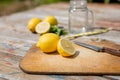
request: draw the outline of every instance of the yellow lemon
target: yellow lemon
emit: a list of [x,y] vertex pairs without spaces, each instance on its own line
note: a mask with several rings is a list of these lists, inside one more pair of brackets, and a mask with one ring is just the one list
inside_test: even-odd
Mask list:
[[36,28],[36,32],[40,34],[43,34],[49,32],[51,27],[50,28],[50,24],[47,22],[41,22],[37,24]]
[[42,21],[41,19],[37,18],[33,18],[29,20],[27,27],[30,31],[34,33],[35,32],[35,28],[38,23]]
[[57,51],[58,51],[60,55],[64,56],[68,57],[66,56],[71,56],[75,54],[76,51],[74,47],[70,41],[66,39],[60,39],[57,46]]
[[45,33],[47,34],[43,34],[39,39],[39,40],[36,45],[38,47],[44,52],[48,53],[57,51],[57,44],[59,40],[59,36],[57,34],[51,33]]
[[53,16],[49,16],[45,17],[46,18],[42,21],[48,22],[52,25],[58,25],[58,23],[57,19]]

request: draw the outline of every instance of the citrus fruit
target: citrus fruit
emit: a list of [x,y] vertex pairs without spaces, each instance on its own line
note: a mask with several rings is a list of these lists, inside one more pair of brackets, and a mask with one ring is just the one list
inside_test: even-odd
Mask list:
[[36,45],[38,47],[44,52],[48,53],[57,51],[57,44],[59,40],[59,36],[57,34],[51,33],[45,33],[47,34],[42,34],[44,35],[40,36],[39,40]]
[[60,55],[64,56],[68,57],[66,56],[71,56],[75,54],[75,52],[76,52],[74,47],[70,41],[66,39],[60,39],[57,46],[57,49]]
[[35,29],[37,33],[42,34],[46,33],[50,31],[50,24],[47,22],[41,22],[37,24],[36,29]]
[[41,19],[37,18],[33,18],[29,20],[27,27],[30,31],[34,33],[35,32],[35,28],[38,23],[42,21]]
[[42,21],[48,22],[52,25],[58,25],[58,23],[57,19],[53,16],[49,16],[45,17],[46,18]]

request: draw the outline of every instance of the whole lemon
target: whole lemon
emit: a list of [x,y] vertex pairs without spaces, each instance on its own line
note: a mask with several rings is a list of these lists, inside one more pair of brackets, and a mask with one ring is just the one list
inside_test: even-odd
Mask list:
[[44,52],[47,52],[48,53],[57,51],[57,44],[59,40],[60,39],[58,35],[53,33],[45,33],[47,34],[42,34],[44,35],[40,36],[39,40],[36,45],[38,47]]
[[52,25],[58,25],[58,23],[57,19],[53,16],[48,16],[46,17],[45,17],[43,21],[48,22]]
[[35,28],[38,23],[42,21],[41,19],[37,18],[33,18],[29,20],[27,27],[30,31],[34,33],[35,32]]

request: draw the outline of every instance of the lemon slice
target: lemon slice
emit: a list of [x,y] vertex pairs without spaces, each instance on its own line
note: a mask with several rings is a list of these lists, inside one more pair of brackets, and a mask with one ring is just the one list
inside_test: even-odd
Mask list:
[[65,56],[70,56],[74,55],[76,51],[73,45],[71,44],[73,43],[66,39],[60,39],[57,46],[57,49],[60,55]]
[[49,32],[50,28],[50,24],[47,22],[41,22],[37,24],[36,28],[36,32],[40,34],[43,34]]

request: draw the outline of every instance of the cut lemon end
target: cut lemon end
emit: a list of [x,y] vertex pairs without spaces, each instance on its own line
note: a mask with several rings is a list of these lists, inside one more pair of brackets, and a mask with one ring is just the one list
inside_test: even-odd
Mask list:
[[41,22],[37,24],[36,28],[36,32],[40,34],[43,34],[49,32],[50,28],[50,24],[47,22]]
[[70,41],[66,39],[60,39],[57,46],[57,49],[60,55],[65,56],[70,56],[74,55],[76,51],[74,47]]

